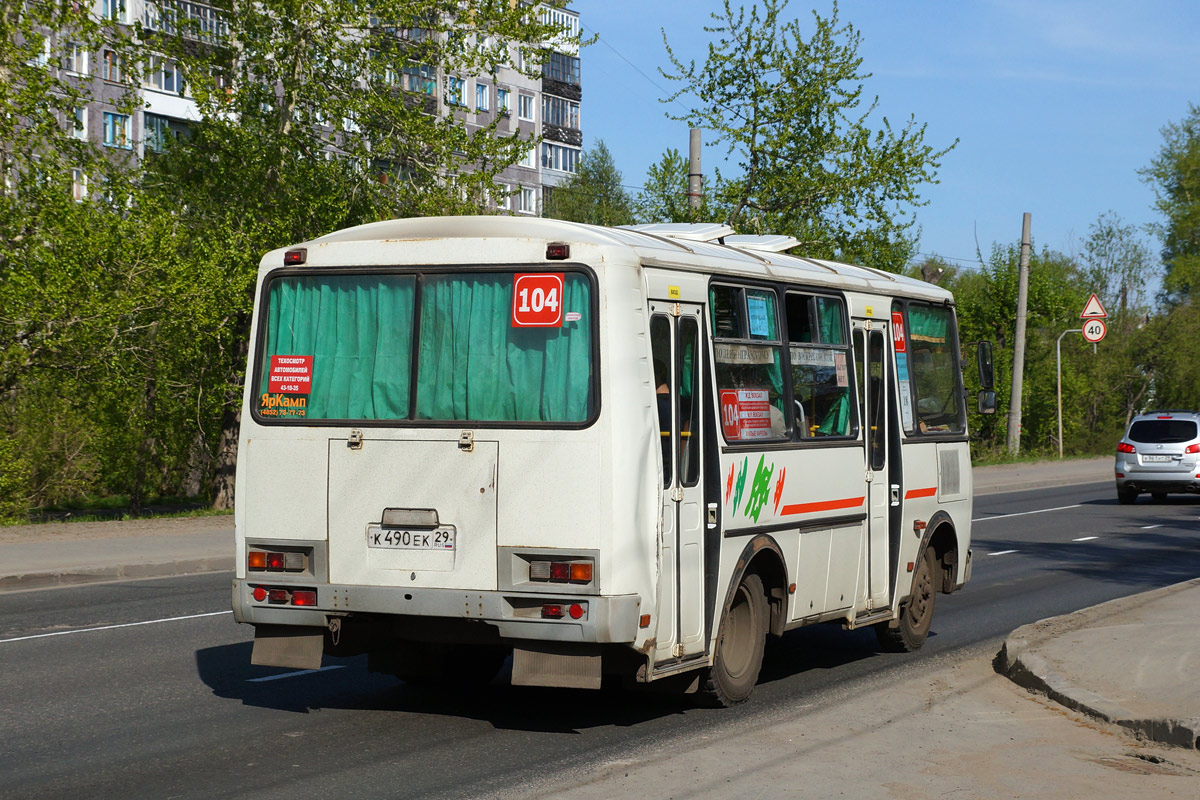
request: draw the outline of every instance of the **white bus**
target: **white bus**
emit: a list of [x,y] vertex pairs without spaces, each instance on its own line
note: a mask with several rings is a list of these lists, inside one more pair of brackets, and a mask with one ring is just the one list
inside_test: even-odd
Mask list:
[[[644,683],[667,679],[728,706],[748,698],[757,680],[766,636],[822,621],[875,629],[886,650],[920,648],[930,628],[936,592],[953,593],[970,578],[972,486],[960,354],[952,296],[937,286],[871,269],[785,255],[795,239],[737,236],[723,225],[660,225],[613,229],[542,219],[492,216],[395,220],[355,227],[265,255],[261,263],[242,418],[237,476],[235,616],[255,627],[254,664],[317,669],[324,655],[368,654],[368,667],[409,680],[458,684],[489,681],[512,653],[512,684],[596,688],[606,674]],[[980,407],[994,405],[994,393],[981,393]]]

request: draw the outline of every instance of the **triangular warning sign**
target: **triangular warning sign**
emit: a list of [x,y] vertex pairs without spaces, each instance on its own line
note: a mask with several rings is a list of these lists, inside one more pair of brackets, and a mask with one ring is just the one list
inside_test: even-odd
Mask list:
[[1084,319],[1093,318],[1107,318],[1107,313],[1100,302],[1096,294],[1092,293],[1079,317]]

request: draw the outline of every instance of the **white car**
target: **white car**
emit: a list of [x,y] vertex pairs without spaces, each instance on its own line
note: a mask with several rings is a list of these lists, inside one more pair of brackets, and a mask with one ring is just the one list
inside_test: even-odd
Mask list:
[[1134,418],[1117,447],[1115,470],[1116,489],[1119,503],[1132,504],[1140,492],[1149,492],[1154,500],[1163,500],[1168,493],[1200,492],[1200,412],[1165,410],[1148,412]]

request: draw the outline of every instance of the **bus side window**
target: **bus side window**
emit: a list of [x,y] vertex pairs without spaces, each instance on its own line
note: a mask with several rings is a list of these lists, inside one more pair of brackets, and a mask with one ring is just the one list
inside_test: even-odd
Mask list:
[[650,333],[654,374],[653,378],[655,386],[663,464],[663,482],[664,488],[671,486],[673,476],[672,448],[671,439],[671,407],[674,394],[671,388],[670,361],[670,322],[666,316],[656,314],[651,318]]
[[801,439],[854,435],[855,429],[850,380],[849,349],[846,345],[844,305],[840,298],[788,293],[786,303],[790,364],[796,426]]

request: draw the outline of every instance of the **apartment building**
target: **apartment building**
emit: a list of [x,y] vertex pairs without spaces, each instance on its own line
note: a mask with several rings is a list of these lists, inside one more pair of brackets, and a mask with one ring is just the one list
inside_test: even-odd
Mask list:
[[[546,43],[539,78],[530,78],[520,70],[501,66],[493,76],[447,75],[417,64],[390,77],[402,91],[425,95],[423,103],[429,113],[458,116],[469,129],[477,130],[495,121],[502,134],[519,130],[524,137],[545,137],[520,162],[506,169],[498,178],[508,195],[499,208],[518,214],[539,214],[545,195],[577,169],[581,151],[581,73],[578,49],[567,39],[579,35],[579,15],[576,11],[540,6],[541,21],[559,27],[565,36]],[[138,159],[163,148],[168,137],[184,136],[199,114],[179,68],[173,61],[148,50],[142,57],[141,85],[131,87],[129,71],[114,51],[102,48],[94,54],[72,43],[63,43],[69,54],[65,69],[75,79],[89,85],[92,102],[75,110],[77,136]],[[227,25],[216,7],[191,0],[93,0],[96,16],[127,26],[139,21],[146,30],[173,34],[179,29],[192,31],[198,39],[216,42],[227,39]],[[132,88],[141,105],[133,114],[118,110],[115,101]],[[77,198],[86,193],[86,178],[77,173],[75,189]]]

